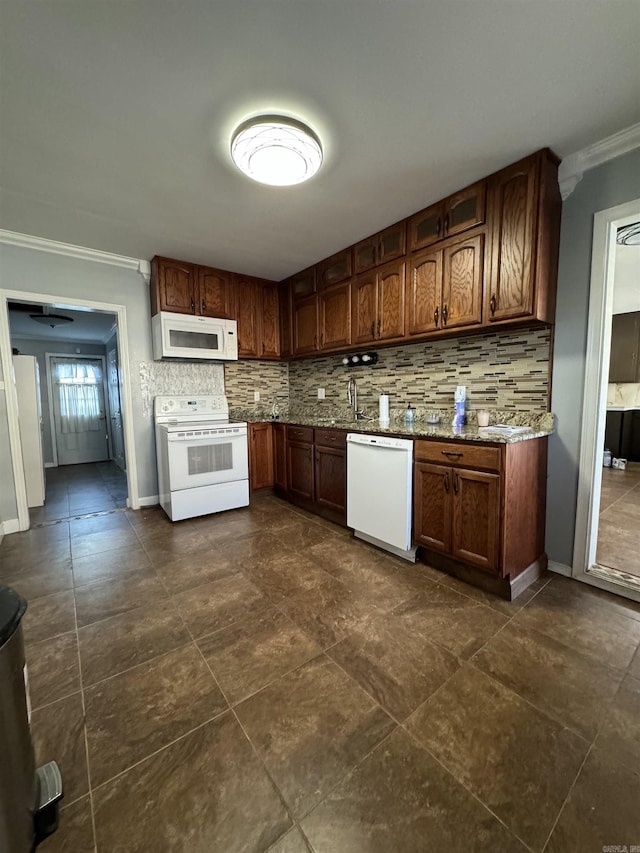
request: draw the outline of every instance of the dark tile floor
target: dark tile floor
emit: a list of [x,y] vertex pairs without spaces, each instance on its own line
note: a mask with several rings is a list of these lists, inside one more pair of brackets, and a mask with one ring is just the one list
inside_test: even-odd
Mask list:
[[[588,853],[612,844],[640,844],[640,606],[557,576],[544,578],[514,603],[503,602],[419,564],[414,567],[352,539],[348,534],[271,496],[254,498],[251,508],[172,524],[158,507],[137,512],[113,508],[85,518],[70,517],[5,538],[0,547],[0,578],[30,599],[24,626],[33,705],[32,728],[39,762],[57,758],[66,784],[59,830],[41,846],[43,851],[139,851],[319,853],[407,853],[423,851],[542,851]],[[77,472],[87,507],[93,507],[104,485],[92,486]],[[70,478],[66,500],[78,506]]]
[[602,468],[602,478],[600,512],[597,547],[597,564],[630,574],[640,579],[640,541],[638,533],[640,526],[640,463],[629,462],[625,470]]

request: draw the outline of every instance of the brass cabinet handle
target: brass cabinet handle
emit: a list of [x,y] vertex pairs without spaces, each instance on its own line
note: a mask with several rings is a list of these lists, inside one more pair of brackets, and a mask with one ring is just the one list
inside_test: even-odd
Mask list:
[[463,453],[462,452],[458,452],[448,451],[442,450],[441,453],[446,456],[449,457],[462,457]]
[[490,304],[490,310],[492,315],[495,315],[496,305],[497,302],[495,293],[491,295]]
[[449,472],[447,470],[445,473],[444,481],[444,485],[445,491],[449,492],[450,486],[449,476]]
[[437,328],[438,325],[439,315],[439,309],[440,308],[436,307],[434,313],[434,324]]
[[457,495],[459,491],[459,480],[457,471],[454,471],[453,476],[453,485],[454,491]]
[[201,313],[204,314],[206,313],[206,303],[204,299],[202,299],[201,302]]
[[194,313],[195,311],[195,302],[193,298],[191,298],[191,312]]
[[446,303],[443,307],[442,312],[442,317],[443,323],[446,327],[448,316],[448,309]]

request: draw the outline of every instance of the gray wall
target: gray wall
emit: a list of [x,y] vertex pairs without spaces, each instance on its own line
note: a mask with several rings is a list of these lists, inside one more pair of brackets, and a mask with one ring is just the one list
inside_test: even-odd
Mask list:
[[[6,407],[6,396],[4,390],[0,390],[0,526],[4,521],[17,518],[17,508],[13,483],[13,471],[9,446],[8,423]],[[0,363],[0,382],[2,379],[2,367]]]
[[[37,340],[21,337],[11,337],[12,346],[18,349],[22,355],[35,355],[39,364],[43,426],[43,455],[45,464],[54,462],[53,450],[52,427],[50,416],[47,369],[48,365],[46,353],[79,355],[79,357],[92,355],[105,356],[105,346],[79,342],[54,340]],[[108,406],[108,399],[104,402]]]
[[640,148],[588,172],[563,205],[553,368],[553,379],[551,408],[557,417],[557,433],[549,440],[549,467],[546,548],[550,559],[566,565],[572,564],[577,496],[582,406],[583,400],[594,213],[640,198]]

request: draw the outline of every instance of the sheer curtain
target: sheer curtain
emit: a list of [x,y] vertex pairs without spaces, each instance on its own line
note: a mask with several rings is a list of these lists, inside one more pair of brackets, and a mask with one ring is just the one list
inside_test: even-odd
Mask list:
[[55,361],[55,380],[59,396],[60,408],[61,430],[62,434],[96,431],[101,428],[101,417],[99,387],[103,380],[103,373],[100,364],[95,362],[90,363],[78,361],[74,362],[61,362]]

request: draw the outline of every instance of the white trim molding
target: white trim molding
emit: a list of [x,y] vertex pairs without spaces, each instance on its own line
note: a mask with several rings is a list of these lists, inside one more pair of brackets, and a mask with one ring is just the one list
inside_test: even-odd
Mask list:
[[564,200],[570,195],[583,177],[584,172],[640,147],[640,122],[627,128],[601,141],[569,155],[563,159],[559,167],[558,178],[561,195]]
[[155,506],[159,504],[159,495],[152,495],[150,496],[140,497],[138,501],[138,508],[142,508],[146,507]]
[[[19,520],[17,518],[6,520],[0,524],[0,534],[3,536],[12,534],[20,531],[20,527]],[[1,542],[1,536],[0,539]]]
[[86,260],[128,269],[135,271],[149,284],[151,271],[149,261],[114,254],[102,251],[73,245],[11,231],[0,229],[0,243],[62,255],[82,260]]

